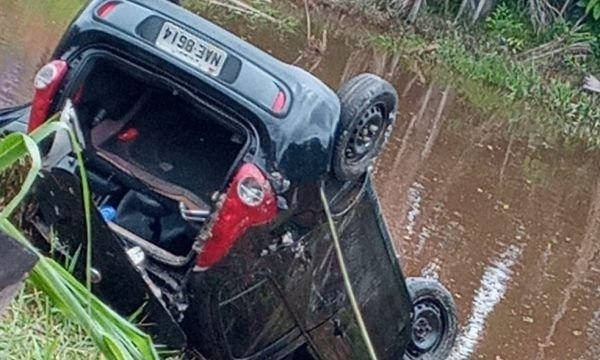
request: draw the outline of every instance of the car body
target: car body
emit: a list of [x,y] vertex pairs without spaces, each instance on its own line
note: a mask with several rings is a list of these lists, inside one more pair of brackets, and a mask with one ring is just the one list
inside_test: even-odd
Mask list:
[[[96,1],[91,1],[73,22],[54,53],[52,67],[42,74],[32,105],[0,110],[0,125],[7,131],[34,131],[48,115],[63,109],[63,120],[73,128],[82,145],[95,206],[91,213],[94,292],[125,316],[142,309],[144,329],[153,335],[156,342],[174,350],[186,347],[209,359],[274,359],[298,356],[328,359],[368,358],[368,354],[340,269],[329,221],[335,222],[353,289],[378,359],[401,359],[412,339],[413,304],[368,171],[352,180],[337,178],[331,168],[344,107],[338,95],[308,72],[281,62],[213,24],[165,0]],[[74,154],[64,149],[65,138],[57,135],[52,144],[46,144],[46,169],[33,196],[39,210],[30,220],[45,237],[53,229],[66,254],[85,249],[86,223],[82,213],[81,180]],[[319,196],[322,188],[333,213],[328,216]],[[212,180],[188,173],[197,169]],[[184,247],[178,241],[185,235],[189,240]],[[47,94],[59,74],[58,86]],[[212,134],[195,136],[210,128]],[[206,120],[201,127],[189,124]],[[134,146],[144,143],[143,152]],[[79,275],[85,270],[80,260]]]

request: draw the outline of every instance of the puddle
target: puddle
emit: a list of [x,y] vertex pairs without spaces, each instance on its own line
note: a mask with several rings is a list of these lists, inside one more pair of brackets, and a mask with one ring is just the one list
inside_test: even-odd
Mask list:
[[[593,360],[600,358],[600,240],[600,195],[597,171],[587,153],[566,154],[533,148],[518,140],[506,137],[498,119],[482,115],[463,101],[454,89],[442,83],[421,83],[420,76],[403,71],[400,57],[375,48],[355,35],[363,31],[347,19],[340,23],[336,15],[321,14],[312,31],[318,36],[327,28],[327,47],[323,57],[304,51],[305,38],[302,34],[274,33],[270,25],[248,29],[242,23],[228,20],[226,27],[287,62],[295,62],[308,69],[314,67],[314,73],[334,88],[357,73],[369,71],[382,75],[396,86],[401,97],[401,109],[396,128],[376,168],[376,181],[385,215],[394,238],[406,274],[439,277],[454,293],[460,310],[461,332],[452,359],[570,359]],[[37,69],[49,56],[74,10],[64,8],[69,15],[61,18],[55,10],[50,18],[44,6],[31,6],[35,1],[0,0],[0,107],[28,101],[31,91],[31,81]]]

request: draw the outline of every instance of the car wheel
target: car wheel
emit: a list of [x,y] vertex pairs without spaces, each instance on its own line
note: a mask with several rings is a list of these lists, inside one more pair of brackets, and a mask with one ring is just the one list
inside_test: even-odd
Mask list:
[[333,157],[333,171],[337,178],[344,181],[355,180],[364,174],[380,152],[393,126],[397,109],[398,99],[396,91],[390,83],[373,74],[362,74],[353,78],[344,84],[337,93],[341,103],[341,110],[340,121],[337,129]]
[[406,283],[412,299],[413,309],[413,317],[411,337],[408,347],[404,356],[404,360],[442,360],[448,357],[454,344],[457,334],[457,310],[451,293],[441,284],[437,280],[422,278],[408,278]]

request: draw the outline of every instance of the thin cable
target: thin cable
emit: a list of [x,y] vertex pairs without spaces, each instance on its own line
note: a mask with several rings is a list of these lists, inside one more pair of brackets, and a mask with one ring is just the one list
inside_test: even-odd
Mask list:
[[320,189],[320,194],[324,209],[327,216],[329,226],[337,256],[338,261],[344,282],[345,287],[362,336],[368,351],[371,360],[378,360],[378,359],[369,335],[363,320],[362,314],[357,303],[347,270],[335,224],[331,213],[323,185]]
[[[340,211],[331,214],[333,218],[337,218],[344,215],[352,209],[358,202],[362,197],[364,193],[370,176],[369,171],[363,175],[363,180],[360,188],[358,192],[349,204],[345,208]],[[333,205],[338,199],[344,191],[343,186],[342,189],[330,200]]]

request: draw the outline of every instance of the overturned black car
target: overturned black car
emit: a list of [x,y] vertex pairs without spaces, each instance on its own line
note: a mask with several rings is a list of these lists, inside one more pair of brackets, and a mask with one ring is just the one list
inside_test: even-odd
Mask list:
[[[165,0],[98,0],[90,2],[65,34],[50,63],[40,70],[35,80],[36,93],[31,105],[0,110],[0,124],[5,131],[34,131],[54,112],[62,111],[61,121],[68,123],[81,143],[95,207],[92,212],[94,291],[123,315],[144,309],[144,327],[158,342],[176,350],[185,348],[208,359],[359,359],[373,357],[380,359],[443,359],[448,356],[456,334],[456,312],[451,294],[433,279],[404,279],[368,172],[393,126],[399,99],[389,83],[369,73],[354,77],[336,93],[306,71],[280,62],[209,22]],[[65,255],[85,247],[86,224],[82,212],[81,179],[67,135],[58,134],[45,147],[46,170],[33,195],[38,208],[30,220],[42,235],[56,234]],[[358,306],[352,307],[352,291]]]

